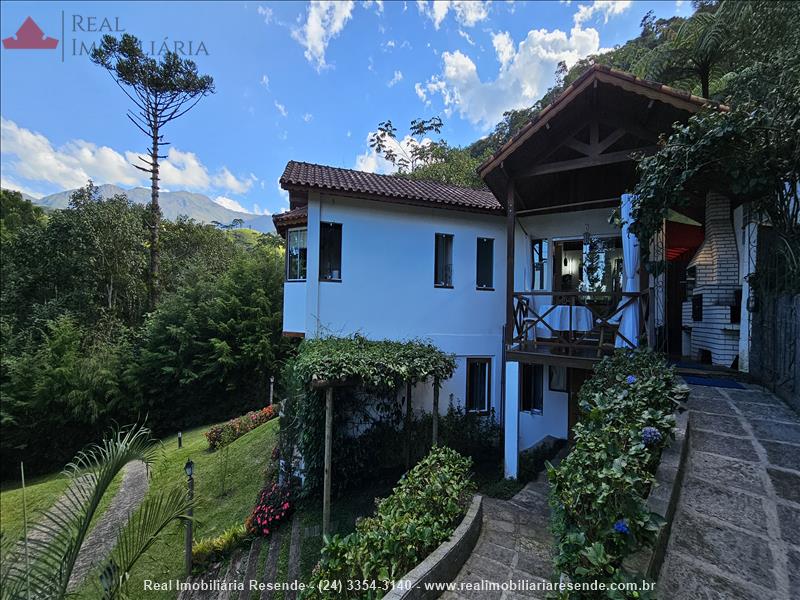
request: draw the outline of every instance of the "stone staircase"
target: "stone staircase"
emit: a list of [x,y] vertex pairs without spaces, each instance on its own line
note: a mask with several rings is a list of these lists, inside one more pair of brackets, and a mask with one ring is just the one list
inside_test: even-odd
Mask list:
[[[301,547],[302,541],[300,520],[296,517],[291,523],[280,528],[267,538],[256,538],[249,548],[237,551],[232,555],[229,562],[216,565],[201,575],[191,577],[185,582],[197,589],[185,589],[179,593],[178,600],[272,600],[277,592],[269,589],[260,590],[251,588],[248,582],[268,583],[272,584],[279,581],[280,569],[279,559],[288,535],[289,550],[285,581],[289,582],[299,579]],[[217,581],[229,584],[240,583],[244,584],[244,590],[231,589],[202,589],[203,583],[210,586],[222,587]],[[286,590],[283,594],[284,600],[295,600],[298,594],[297,590]]]
[[[543,582],[551,579],[553,573],[552,562],[553,539],[550,530],[550,510],[548,502],[549,486],[545,473],[541,472],[535,481],[530,482],[510,500],[484,498],[482,531],[470,557],[455,579],[456,586],[463,584],[474,586],[483,582],[503,583],[513,581]],[[518,592],[482,589],[478,592],[474,590],[458,589],[443,593],[442,600],[464,600],[471,598],[518,600],[525,598],[545,598],[545,592],[527,590]],[[569,451],[565,447],[551,463],[557,465]]]

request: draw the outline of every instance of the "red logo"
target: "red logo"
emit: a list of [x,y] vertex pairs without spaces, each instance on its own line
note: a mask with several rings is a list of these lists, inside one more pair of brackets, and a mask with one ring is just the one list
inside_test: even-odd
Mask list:
[[60,41],[55,38],[47,37],[31,17],[27,18],[14,36],[2,39],[3,47],[7,49],[55,49]]

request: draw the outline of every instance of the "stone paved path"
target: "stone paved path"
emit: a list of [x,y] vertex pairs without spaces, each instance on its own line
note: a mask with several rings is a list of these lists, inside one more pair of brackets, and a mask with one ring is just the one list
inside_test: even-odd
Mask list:
[[69,589],[74,590],[92,570],[99,566],[101,561],[105,560],[116,543],[118,531],[124,527],[133,511],[137,508],[144,498],[149,486],[149,480],[145,463],[138,461],[127,463],[123,470],[123,479],[115,496],[86,538],[77,558],[69,584]]
[[[477,584],[483,580],[499,583],[522,580],[533,581],[546,581],[552,577],[552,536],[549,529],[548,483],[544,472],[509,501],[484,497],[482,532],[471,555],[455,579],[456,584],[464,583]],[[495,591],[462,590],[458,592],[446,592],[440,598],[444,600],[484,599],[491,600],[520,600],[524,598],[545,598],[544,591],[539,596],[531,592],[519,593]]]
[[689,401],[691,432],[687,470],[659,583],[659,598],[673,600],[700,598],[726,600],[800,598],[800,416],[779,399],[757,387],[739,390],[690,385],[692,392]]

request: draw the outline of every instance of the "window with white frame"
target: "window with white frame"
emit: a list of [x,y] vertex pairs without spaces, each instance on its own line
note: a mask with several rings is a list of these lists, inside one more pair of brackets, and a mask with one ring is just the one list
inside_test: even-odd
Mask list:
[[466,408],[467,412],[488,412],[491,404],[491,358],[469,358],[467,361],[467,393]]
[[303,228],[301,229],[290,229],[287,233],[287,246],[286,259],[287,263],[286,272],[286,279],[290,281],[302,281],[306,280],[307,255],[307,229]]
[[436,287],[453,287],[452,263],[453,255],[453,234],[435,233],[435,256],[434,283]]

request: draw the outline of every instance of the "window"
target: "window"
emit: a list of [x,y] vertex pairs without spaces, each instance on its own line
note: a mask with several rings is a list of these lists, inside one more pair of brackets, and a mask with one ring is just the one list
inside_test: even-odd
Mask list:
[[545,279],[545,275],[548,252],[548,240],[544,239],[536,239],[531,241],[532,245],[532,254],[533,290],[542,290],[546,289]]
[[543,410],[543,366],[538,364],[521,364],[520,393],[520,410],[533,413],[542,414]]
[[435,238],[435,263],[434,284],[438,287],[452,287],[452,261],[453,235],[436,233]]
[[491,400],[491,359],[487,358],[467,359],[467,399],[466,406],[467,412],[488,412]]
[[306,280],[307,251],[307,229],[290,229],[287,235],[287,269],[286,276],[287,280]]
[[342,225],[337,223],[326,223],[322,222],[320,229],[320,280],[327,281],[341,281],[341,276]]
[[478,237],[477,242],[476,267],[476,287],[479,289],[493,289],[493,239]]

